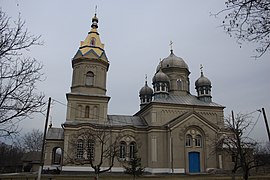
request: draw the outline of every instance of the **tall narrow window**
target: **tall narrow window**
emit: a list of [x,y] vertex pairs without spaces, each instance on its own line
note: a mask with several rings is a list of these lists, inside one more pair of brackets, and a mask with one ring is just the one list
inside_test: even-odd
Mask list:
[[89,113],[90,109],[89,106],[86,106],[85,109],[85,118],[89,118]]
[[90,41],[90,45],[93,46],[95,46],[96,42],[96,40],[93,36]]
[[202,145],[202,139],[201,135],[196,135],[195,140],[195,146],[197,147],[201,147]]
[[78,140],[77,145],[77,150],[76,157],[79,159],[83,159],[83,141],[82,140]]
[[130,159],[133,159],[135,157],[136,149],[136,143],[135,142],[131,142],[129,146],[129,155]]
[[85,81],[86,86],[93,86],[94,82],[94,73],[90,71],[86,73],[86,83]]
[[62,149],[59,147],[55,147],[54,149],[53,147],[52,156],[52,163],[55,164],[60,164],[61,163],[62,155]]
[[120,144],[120,151],[119,158],[124,159],[126,156],[126,143],[123,141],[121,141]]
[[178,90],[182,90],[182,83],[181,79],[177,79],[176,84],[177,82],[177,88]]
[[187,136],[186,134],[186,145],[187,147],[191,147],[192,145],[192,136],[188,134]]
[[96,106],[94,106],[93,111],[93,117],[94,119],[98,119],[98,107]]
[[87,153],[87,158],[89,159],[94,160],[94,141],[93,140],[89,140],[88,142]]
[[202,87],[201,92],[202,96],[204,93],[204,89]]
[[163,83],[161,86],[161,91],[165,91],[165,85]]
[[77,116],[78,117],[82,117],[82,106],[80,105],[78,105],[77,114],[76,112]]

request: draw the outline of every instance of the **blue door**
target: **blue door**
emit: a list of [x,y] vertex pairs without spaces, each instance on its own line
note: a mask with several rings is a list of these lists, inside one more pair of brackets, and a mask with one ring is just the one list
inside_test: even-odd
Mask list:
[[189,160],[189,172],[192,173],[196,173],[200,172],[200,153],[198,152],[189,152],[189,156],[188,154]]

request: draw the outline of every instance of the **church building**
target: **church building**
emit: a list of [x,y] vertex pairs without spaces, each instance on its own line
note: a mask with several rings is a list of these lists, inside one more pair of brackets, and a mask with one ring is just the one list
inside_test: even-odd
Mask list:
[[[72,59],[73,76],[72,77],[71,90],[66,94],[67,102],[67,108],[66,121],[58,128],[50,126],[47,134],[45,148],[45,161],[44,168],[60,167],[62,171],[91,171],[90,165],[77,163],[75,159],[84,159],[91,158],[95,159],[100,156],[99,150],[95,145],[95,141],[88,143],[89,152],[85,153],[83,149],[86,143],[78,138],[74,147],[71,142],[77,132],[89,129],[93,130],[104,127],[109,130],[111,134],[109,142],[113,142],[114,138],[118,137],[119,152],[115,158],[114,166],[109,171],[116,172],[124,172],[123,161],[127,161],[133,157],[136,149],[142,164],[146,172],[153,173],[201,173],[209,171],[211,169],[226,169],[228,165],[223,153],[216,148],[214,144],[217,139],[225,132],[224,125],[224,106],[213,102],[211,93],[212,89],[211,81],[206,77],[201,66],[201,74],[198,74],[198,78],[195,82],[196,95],[190,94],[190,88],[194,86],[190,82],[189,75],[190,73],[188,65],[182,58],[178,57],[172,49],[168,52],[168,56],[161,60],[159,64],[153,66],[157,66],[151,82],[146,81],[143,87],[138,87],[138,94],[134,94],[140,102],[140,110],[133,115],[108,115],[108,104],[111,98],[106,95],[107,74],[110,63],[106,54],[104,45],[101,41],[98,29],[98,19],[96,13],[92,19],[91,28],[85,40],[80,42],[80,46]],[[104,161],[102,165],[104,168],[108,166],[108,162]],[[68,157],[73,157],[75,161],[68,161]],[[61,156],[59,159],[59,151]]]

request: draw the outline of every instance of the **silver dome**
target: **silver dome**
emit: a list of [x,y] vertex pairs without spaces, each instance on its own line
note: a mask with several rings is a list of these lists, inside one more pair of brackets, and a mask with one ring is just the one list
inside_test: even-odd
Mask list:
[[171,50],[171,54],[166,58],[163,59],[159,65],[158,65],[156,70],[158,71],[161,65],[162,69],[167,68],[174,67],[186,69],[188,70],[189,68],[188,66],[182,58],[176,56],[173,52],[173,50]]
[[203,86],[211,86],[211,82],[208,78],[204,76],[202,72],[201,73],[201,77],[196,80],[195,85],[196,87]]
[[153,93],[152,87],[151,89],[147,84],[147,82],[146,82],[144,87],[141,88],[139,92],[140,96],[143,95],[152,95]]
[[153,83],[160,82],[169,82],[170,81],[168,76],[164,73],[163,73],[161,69],[159,68],[158,72],[155,74],[152,80]]

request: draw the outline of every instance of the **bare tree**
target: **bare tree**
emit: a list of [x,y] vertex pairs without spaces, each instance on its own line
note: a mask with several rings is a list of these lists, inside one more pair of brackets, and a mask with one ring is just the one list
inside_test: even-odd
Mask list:
[[21,146],[25,151],[30,152],[32,151],[36,152],[40,152],[42,147],[43,137],[43,133],[38,129],[33,129],[32,131],[25,134],[19,139]]
[[41,112],[44,105],[44,94],[36,92],[36,84],[40,81],[42,81],[42,65],[35,59],[31,58],[26,55],[30,47],[37,45],[41,45],[40,36],[31,35],[25,27],[25,23],[19,16],[17,21],[12,21],[0,8],[0,137],[9,136],[14,133],[18,132],[18,122],[26,118],[29,118],[34,112]]
[[228,133],[227,134],[222,136],[222,137],[219,142],[218,140],[219,146],[219,147],[226,151],[227,151],[227,153],[233,157],[233,160],[234,166],[232,169],[233,178],[237,170],[241,169],[243,173],[243,179],[247,180],[249,176],[250,172],[251,169],[262,165],[262,163],[257,161],[254,155],[258,146],[258,143],[252,139],[247,136],[248,135],[248,131],[250,131],[252,125],[252,118],[246,114],[238,114],[234,119],[234,116],[232,112],[232,117],[226,118],[225,121],[225,125]]
[[22,162],[21,160],[23,156],[24,152],[20,147],[3,143],[0,142],[0,173],[8,173],[21,172],[23,163]]
[[270,43],[270,0],[226,0],[225,3],[226,7],[215,15],[225,14],[224,21],[223,19],[222,25],[227,33],[231,36],[236,38],[240,44],[246,41],[251,42],[257,44],[256,53],[255,57],[257,58],[262,56],[269,49]]
[[[115,159],[118,153],[118,137],[113,138],[109,127],[101,127],[93,130],[92,128],[82,130],[75,135],[70,142],[72,148],[73,154],[69,153],[67,157],[66,162],[79,165],[84,165],[88,164],[93,169],[97,180],[100,174],[105,172],[110,171],[114,164]],[[101,168],[105,165],[108,168]]]

